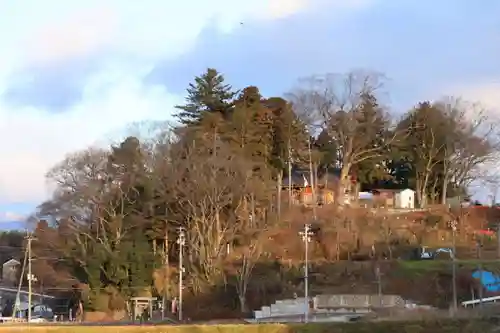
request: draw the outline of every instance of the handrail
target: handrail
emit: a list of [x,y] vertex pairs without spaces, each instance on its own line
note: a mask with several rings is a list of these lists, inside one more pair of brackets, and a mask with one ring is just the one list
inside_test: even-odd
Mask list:
[[500,296],[491,296],[493,297],[489,297],[480,299],[471,300],[462,302],[461,305],[464,306],[476,304],[481,303],[486,303],[498,300],[500,300]]

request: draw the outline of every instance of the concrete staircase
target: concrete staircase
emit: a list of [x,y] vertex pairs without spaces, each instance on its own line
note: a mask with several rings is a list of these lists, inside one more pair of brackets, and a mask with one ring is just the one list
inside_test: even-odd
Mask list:
[[261,309],[254,312],[254,318],[259,319],[273,317],[280,317],[294,315],[300,315],[305,313],[306,309],[310,308],[308,303],[306,306],[306,302],[305,298],[296,298],[294,299],[277,300],[274,304],[272,304],[269,306],[265,306],[261,307]]
[[389,308],[405,308],[405,302],[400,296],[394,295],[318,295],[310,299],[306,304],[306,298],[299,298],[279,300],[269,306],[264,306],[260,309],[254,312],[254,317],[253,322],[300,322],[304,320],[305,312],[308,311],[309,321],[314,322],[351,321],[369,313],[374,309]]

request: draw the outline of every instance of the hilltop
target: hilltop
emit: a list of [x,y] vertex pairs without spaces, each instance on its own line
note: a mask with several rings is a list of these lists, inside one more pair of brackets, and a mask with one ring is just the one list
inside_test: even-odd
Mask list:
[[[170,300],[179,295],[179,273],[182,268],[186,313],[193,317],[241,316],[253,308],[290,294],[301,292],[304,245],[299,234],[305,223],[311,224],[312,232],[309,253],[316,279],[312,281],[311,290],[322,291],[349,290],[353,292],[373,288],[373,265],[379,265],[387,287],[405,295],[416,284],[433,292],[421,293],[422,301],[441,304],[443,297],[433,300],[424,295],[441,295],[442,284],[426,280],[435,273],[428,273],[412,285],[399,276],[413,276],[415,271],[397,262],[417,247],[450,247],[453,240],[449,221],[457,221],[457,253],[464,258],[474,258],[476,234],[492,219],[465,209],[446,209],[448,200],[467,197],[467,187],[471,180],[488,182],[492,178],[478,170],[498,153],[498,123],[459,99],[440,101],[419,101],[401,117],[381,102],[380,88],[385,78],[371,72],[357,71],[334,75],[325,74],[301,81],[286,97],[264,96],[256,85],[235,90],[216,69],[209,68],[187,86],[185,105],[177,106],[178,127],[162,123],[153,134],[126,137],[123,141],[108,147],[91,147],[68,155],[47,173],[48,182],[55,184],[53,193],[40,205],[34,215],[40,219],[35,231],[33,272],[44,285],[44,289],[63,292],[80,301],[85,311],[127,311],[127,299],[137,296],[153,296]],[[360,192],[371,189],[379,193],[369,209],[356,208]],[[436,281],[450,282],[445,273],[437,270]]]

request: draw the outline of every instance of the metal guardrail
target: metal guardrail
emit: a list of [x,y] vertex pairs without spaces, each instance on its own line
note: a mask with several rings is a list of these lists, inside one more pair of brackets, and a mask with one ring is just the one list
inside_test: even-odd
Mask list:
[[480,299],[476,299],[462,302],[461,305],[464,307],[466,307],[470,305],[474,306],[474,305],[482,303],[490,303],[500,301],[500,296],[494,296],[492,297],[488,297]]

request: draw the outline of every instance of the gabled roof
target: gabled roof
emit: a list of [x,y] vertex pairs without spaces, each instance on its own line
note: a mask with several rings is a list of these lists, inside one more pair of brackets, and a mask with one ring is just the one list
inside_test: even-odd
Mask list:
[[405,189],[374,189],[370,191],[373,193],[385,193],[390,194],[399,193],[403,191],[409,190],[413,191],[414,190],[407,188],[403,188]]
[[[333,168],[328,170],[318,170],[317,175],[317,179],[314,180],[318,186],[333,189],[337,187],[340,176],[340,168]],[[287,187],[289,183],[289,178],[291,181],[291,187],[303,187],[311,183],[311,179],[309,170],[305,169],[297,169],[292,169],[291,177],[284,177],[282,181],[282,186]]]
[[12,258],[12,259],[9,260],[4,263],[3,266],[7,266],[18,265],[22,264],[17,260]]

